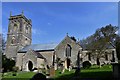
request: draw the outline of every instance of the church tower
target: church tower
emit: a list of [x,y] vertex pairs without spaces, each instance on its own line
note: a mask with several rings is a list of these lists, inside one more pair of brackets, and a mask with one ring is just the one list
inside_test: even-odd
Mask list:
[[26,18],[23,13],[22,11],[22,14],[18,15],[16,15],[12,16],[10,12],[9,24],[8,29],[7,40],[5,53],[8,59],[9,58],[16,59],[16,57],[18,50],[19,50],[25,46],[28,45],[32,44],[31,43],[31,31],[32,25],[31,20]]

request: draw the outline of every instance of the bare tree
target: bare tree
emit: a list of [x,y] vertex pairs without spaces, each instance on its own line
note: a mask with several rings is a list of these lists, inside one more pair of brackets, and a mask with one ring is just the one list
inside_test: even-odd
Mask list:
[[90,36],[83,40],[84,44],[83,45],[87,48],[85,49],[89,49],[92,54],[98,59],[96,60],[98,65],[100,65],[99,59],[102,57],[104,57],[104,55],[106,51],[106,50],[110,45],[111,47],[111,43],[114,48],[115,44],[116,38],[118,35],[117,36],[116,32],[118,29],[118,27],[114,26],[113,26],[110,24],[106,26],[96,30],[94,34]]

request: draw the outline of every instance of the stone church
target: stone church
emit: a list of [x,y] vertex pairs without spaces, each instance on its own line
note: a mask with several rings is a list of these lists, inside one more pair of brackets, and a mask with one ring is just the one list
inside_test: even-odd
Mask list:
[[[15,16],[10,15],[9,22],[7,38],[7,43],[5,53],[8,59],[9,58],[14,59],[16,62],[16,66],[18,66],[20,70],[27,71],[28,71],[35,68],[39,68],[43,67],[43,63],[45,65],[52,66],[56,66],[56,59],[59,58],[62,62],[62,63],[67,70],[72,64],[72,66],[76,66],[76,62],[78,53],[79,51],[82,52],[82,48],[79,43],[70,38],[67,34],[64,39],[59,43],[53,44],[55,43],[45,44],[31,44],[32,40],[31,36],[32,32],[32,21],[24,16],[23,12],[22,14],[18,15],[13,15]],[[28,66],[32,65],[32,67],[31,68]]]
[[[16,62],[16,66],[19,67],[20,70],[25,71],[31,71],[33,69],[37,68],[41,68],[44,66],[42,65],[49,66],[54,66],[56,70],[57,68],[57,61],[58,57],[62,62],[62,64],[66,70],[67,69],[71,66],[74,67],[78,66],[77,65],[77,57],[79,52],[80,54],[80,61],[82,62],[86,61],[90,61],[92,64],[96,64],[95,57],[94,59],[88,54],[86,53],[90,52],[88,50],[84,50],[80,44],[80,42],[79,41],[75,41],[67,34],[60,43],[53,44],[55,43],[45,44],[31,44],[32,40],[31,36],[32,34],[32,23],[31,19],[26,18],[23,13],[19,15],[13,15],[15,16],[10,15],[9,22],[7,38],[7,42],[6,47],[5,54],[7,57],[8,58],[14,59]],[[110,48],[111,54],[108,54],[106,60],[105,58],[100,61],[106,61],[110,62],[110,60],[114,57],[112,56],[116,56],[114,51],[116,50],[112,48]]]

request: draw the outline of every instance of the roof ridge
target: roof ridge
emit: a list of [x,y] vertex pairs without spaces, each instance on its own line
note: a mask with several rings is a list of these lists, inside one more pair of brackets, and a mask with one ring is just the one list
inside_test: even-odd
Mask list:
[[19,51],[19,52],[22,51],[28,51],[26,50],[31,49],[35,51],[42,50],[51,50],[55,49],[55,47],[59,44],[55,43],[50,43],[52,44],[48,43],[50,44],[33,44],[26,46]]

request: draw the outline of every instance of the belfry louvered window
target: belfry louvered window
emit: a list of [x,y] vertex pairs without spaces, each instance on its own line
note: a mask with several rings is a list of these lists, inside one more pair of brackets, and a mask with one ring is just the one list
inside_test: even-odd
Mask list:
[[11,40],[11,44],[15,44],[16,40],[15,42],[15,36],[13,36]]
[[29,29],[27,25],[26,27],[26,32],[28,35],[28,29]]
[[16,32],[18,27],[17,24],[14,24],[14,32]]

